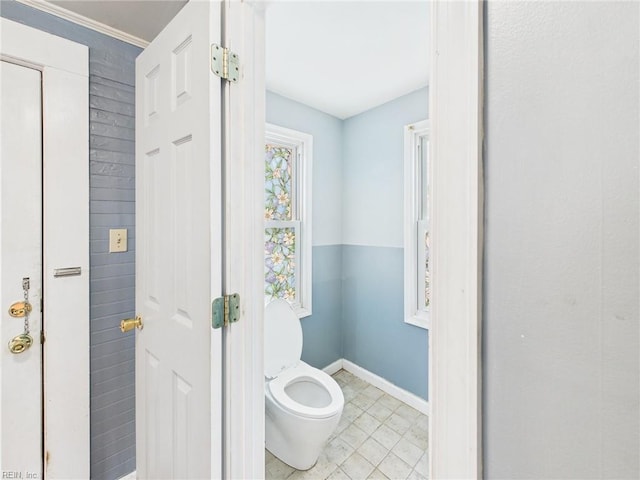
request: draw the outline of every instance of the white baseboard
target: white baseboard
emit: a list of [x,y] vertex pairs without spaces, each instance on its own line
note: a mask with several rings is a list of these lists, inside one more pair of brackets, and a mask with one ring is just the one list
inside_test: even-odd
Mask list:
[[134,471],[120,478],[119,480],[136,480],[136,471]]
[[336,373],[341,369],[343,368],[343,359],[340,359],[323,368],[324,372],[330,375],[332,375]]
[[393,384],[387,380],[357,365],[350,361],[343,359],[339,359],[322,370],[331,375],[337,372],[342,368],[386,393],[426,415],[430,415],[431,411],[429,402]]

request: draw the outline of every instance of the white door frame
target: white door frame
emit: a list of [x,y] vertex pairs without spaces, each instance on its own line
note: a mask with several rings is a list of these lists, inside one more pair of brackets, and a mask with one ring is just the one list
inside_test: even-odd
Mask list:
[[[433,270],[430,387],[432,415],[430,433],[430,478],[480,478],[482,474],[481,425],[481,364],[480,351],[483,199],[482,170],[483,9],[481,0],[466,2],[432,1],[431,22],[432,32],[430,98],[432,188],[432,254]],[[228,205],[227,211],[241,216],[247,230],[229,233],[239,241],[229,263],[238,279],[235,284],[248,300],[242,302],[245,309],[244,327],[238,323],[236,338],[227,343],[231,372],[233,378],[242,380],[231,386],[234,403],[242,399],[236,414],[230,420],[239,433],[225,444],[232,450],[246,453],[230,471],[231,477],[257,478],[263,475],[264,421],[262,342],[263,338],[262,247],[262,154],[264,119],[264,16],[257,6],[231,2],[239,16],[230,15],[232,38],[241,43],[232,46],[240,56],[244,76],[238,85],[231,85],[231,131],[245,134],[243,143],[232,143],[239,167],[230,173],[232,184],[238,186],[237,198]]]
[[264,478],[265,461],[264,444],[265,431],[263,345],[264,281],[264,137],[265,124],[264,5],[259,2],[244,2],[225,0],[226,15],[225,45],[240,56],[241,76],[239,83],[225,85],[227,127],[226,134],[226,187],[227,197],[225,203],[226,231],[226,272],[226,293],[240,293],[242,313],[240,321],[229,326],[224,333],[226,364],[225,401],[224,478]]
[[446,478],[467,479],[482,478],[481,383],[482,239],[483,215],[482,136],[483,77],[483,15],[482,0],[464,2],[433,1],[431,12],[431,73],[430,90],[431,152],[432,286],[429,393],[432,411],[430,426],[430,479]]
[[[44,220],[43,275],[45,337],[44,350],[45,420],[44,424],[45,446],[45,478],[88,478],[90,470],[89,395],[89,217],[88,47],[84,46],[18,23],[0,18],[0,56],[5,60],[40,70],[42,74],[43,104],[43,216]],[[77,276],[55,276],[56,269],[80,266],[81,274]]]

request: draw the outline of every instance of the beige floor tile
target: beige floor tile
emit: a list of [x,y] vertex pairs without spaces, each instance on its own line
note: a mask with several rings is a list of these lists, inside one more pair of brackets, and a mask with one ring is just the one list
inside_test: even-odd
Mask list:
[[340,468],[338,468],[326,479],[329,480],[351,480],[349,476]]
[[358,390],[362,390],[370,386],[371,385],[367,382],[355,376],[352,376],[352,378],[349,382],[349,385],[357,389]]
[[304,471],[295,470],[286,480],[323,480],[330,476],[337,467],[336,464],[329,461],[321,455],[316,464],[311,469]]
[[378,469],[388,477],[393,480],[406,479],[410,475],[412,468],[392,452],[378,465]]
[[314,476],[309,478],[320,478],[324,479],[330,476],[330,474],[336,470],[338,466],[335,462],[330,459],[325,455],[320,455],[320,456],[315,466],[313,467],[314,471]]
[[376,403],[380,404],[388,408],[393,411],[395,411],[398,407],[402,405],[402,402],[391,396],[387,394],[385,394],[379,398]]
[[415,420],[415,425],[425,430],[426,431],[428,431],[429,425],[429,418],[427,415],[421,414],[420,415],[416,421]]
[[369,475],[374,470],[374,466],[357,452],[356,452],[348,458],[340,467],[351,479],[356,480],[366,479]]
[[419,448],[405,438],[403,438],[393,447],[392,452],[394,453],[400,458],[408,464],[409,466],[414,467],[418,461],[425,452],[424,450]]
[[386,407],[378,402],[377,402],[367,410],[367,414],[368,413],[381,422],[383,422],[392,414],[392,410]]
[[374,432],[371,436],[382,445],[388,449],[392,449],[395,444],[400,440],[401,436],[396,432],[387,426],[383,424]]
[[418,473],[417,471],[413,470],[409,476],[408,475],[407,480],[426,480],[428,479],[424,476]]
[[366,412],[365,412],[353,421],[354,424],[370,435],[381,425],[381,422]]
[[348,427],[341,433],[340,438],[352,447],[356,449],[366,440],[369,435],[354,424],[352,424]]
[[369,476],[366,480],[389,480],[388,477],[381,472],[377,469],[375,469]]
[[405,438],[422,450],[426,451],[428,447],[428,431],[415,425],[413,425],[404,435]]
[[376,466],[386,457],[389,452],[389,450],[382,445],[373,438],[369,437],[359,448],[357,451],[371,463]]
[[372,385],[370,385],[364,389],[363,388],[362,393],[367,396],[376,400],[381,397],[384,393],[383,391]]
[[396,413],[392,413],[385,421],[384,424],[388,426],[401,435],[403,435],[408,431],[411,426],[411,422],[403,417],[402,417]]
[[343,415],[340,420],[333,435],[333,436],[337,436],[349,426],[350,426],[352,422],[347,418]]
[[329,461],[334,463],[339,466],[341,464],[356,450],[348,444],[340,437],[336,437],[329,442],[323,451],[322,456],[325,456]]
[[366,410],[374,404],[376,400],[372,398],[367,396],[360,392],[350,401],[354,404],[364,410]]
[[396,413],[406,419],[412,422],[416,420],[420,415],[419,411],[405,404],[402,404],[396,409]]
[[342,417],[345,418],[351,422],[360,416],[364,411],[363,409],[356,405],[350,402],[343,407]]
[[341,391],[342,390],[345,401],[345,402],[349,402],[353,400],[359,393],[361,391],[348,384],[345,385],[341,387]]
[[267,463],[275,458],[276,458],[272,453],[265,448],[265,464],[267,464]]
[[270,461],[266,463],[265,469],[266,477],[267,479],[280,480],[285,479],[294,472],[296,471],[294,468],[286,464],[274,456]]
[[342,388],[346,385],[347,385],[348,381],[347,383],[344,379],[337,377],[333,376],[335,377],[333,377],[336,382]]
[[341,369],[333,375],[334,378],[339,379],[346,382],[350,381],[354,376],[350,373],[343,369]]
[[425,477],[428,477],[429,471],[429,461],[428,452],[425,452],[418,462],[415,466],[414,468],[416,472]]

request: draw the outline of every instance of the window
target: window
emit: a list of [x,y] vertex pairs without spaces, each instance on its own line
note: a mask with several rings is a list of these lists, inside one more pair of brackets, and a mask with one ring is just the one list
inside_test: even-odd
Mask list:
[[429,237],[430,232],[429,209],[429,125],[426,120],[405,127],[405,146],[404,185],[405,189],[404,212],[404,243],[405,277],[404,289],[405,305],[405,322],[425,328],[429,328],[430,314],[430,284],[429,253],[430,244]]
[[267,124],[265,136],[266,141],[265,150],[265,302],[279,297],[290,302],[300,318],[311,314],[311,183],[312,161],[312,136],[307,134],[276,126]]

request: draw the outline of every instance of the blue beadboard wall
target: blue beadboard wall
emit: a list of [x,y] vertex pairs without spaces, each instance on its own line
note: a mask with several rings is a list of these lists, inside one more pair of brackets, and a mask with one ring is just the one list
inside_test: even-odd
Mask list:
[[[132,333],[122,334],[118,328],[120,320],[134,315],[135,287],[135,248],[134,103],[135,59],[141,49],[13,1],[1,1],[0,16],[88,46],[89,50],[90,128],[90,201],[90,268],[91,396],[91,478],[108,480],[120,478],[135,469],[135,440],[134,337]],[[128,253],[108,254],[108,232],[109,228],[128,228]]]

